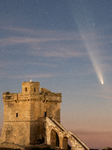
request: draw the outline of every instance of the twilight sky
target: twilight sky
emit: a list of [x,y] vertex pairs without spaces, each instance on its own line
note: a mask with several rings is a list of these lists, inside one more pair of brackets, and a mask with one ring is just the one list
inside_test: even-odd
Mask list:
[[74,132],[86,144],[91,148],[103,148],[107,146],[112,147],[112,73],[112,0],[0,0],[0,128],[2,128],[3,118],[3,110],[2,93],[8,91],[13,93],[17,93],[21,92],[22,81],[28,81],[28,77],[34,81],[40,82],[40,86],[48,89],[54,92],[62,93],[61,116],[61,123],[66,129]]

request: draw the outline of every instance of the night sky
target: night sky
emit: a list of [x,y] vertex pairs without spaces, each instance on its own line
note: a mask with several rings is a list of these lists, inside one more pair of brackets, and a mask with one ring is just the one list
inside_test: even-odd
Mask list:
[[2,128],[3,120],[3,110],[2,93],[8,91],[14,93],[19,93],[22,89],[22,82],[32,79],[32,81],[40,82],[40,86],[48,89],[53,92],[62,93],[61,116],[61,124],[68,130],[73,131],[89,148],[103,148],[108,146],[112,147],[112,1],[110,0],[0,0],[0,128]]

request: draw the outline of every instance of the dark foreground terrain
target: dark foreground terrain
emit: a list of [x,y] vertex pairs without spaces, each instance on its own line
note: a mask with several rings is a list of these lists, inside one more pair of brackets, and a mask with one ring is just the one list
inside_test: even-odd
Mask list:
[[[54,148],[47,146],[49,147],[45,146],[47,147],[27,147],[23,149],[26,150],[63,150],[58,148],[59,147]],[[22,149],[18,149],[4,148],[0,148],[0,150],[20,150]],[[72,149],[69,147],[68,147],[68,150]]]
[[21,149],[17,149],[5,148],[0,148],[0,150],[19,150]]
[[[44,148],[25,148],[25,150],[55,150],[55,149],[48,147]],[[0,150],[20,150],[22,149],[17,149],[5,148],[0,148]],[[59,150],[59,149],[58,148],[58,150]]]
[[[42,149],[47,150],[54,150],[56,149],[52,149],[48,147],[44,148],[31,148],[26,150],[44,150]],[[20,150],[22,149],[17,149],[5,148],[0,148],[0,150]]]

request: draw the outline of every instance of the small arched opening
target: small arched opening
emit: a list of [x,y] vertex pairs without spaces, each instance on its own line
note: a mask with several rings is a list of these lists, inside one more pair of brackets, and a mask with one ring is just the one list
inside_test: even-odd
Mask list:
[[51,145],[54,146],[59,147],[59,138],[57,133],[53,130],[51,130]]
[[63,148],[64,150],[68,150],[68,139],[69,138],[65,137],[63,139]]
[[64,137],[63,140],[63,149],[66,150],[71,150],[71,144],[70,140],[66,137]]
[[36,88],[34,86],[34,92],[36,92]]
[[25,87],[25,92],[27,92],[27,87]]

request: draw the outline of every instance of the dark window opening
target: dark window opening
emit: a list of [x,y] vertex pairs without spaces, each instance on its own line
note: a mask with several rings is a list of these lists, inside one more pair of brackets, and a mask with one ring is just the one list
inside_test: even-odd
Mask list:
[[18,113],[16,113],[16,117],[18,117]]
[[36,90],[36,88],[34,88],[34,93]]
[[47,117],[47,112],[44,112],[44,117]]
[[26,86],[25,91],[27,91],[27,87]]

